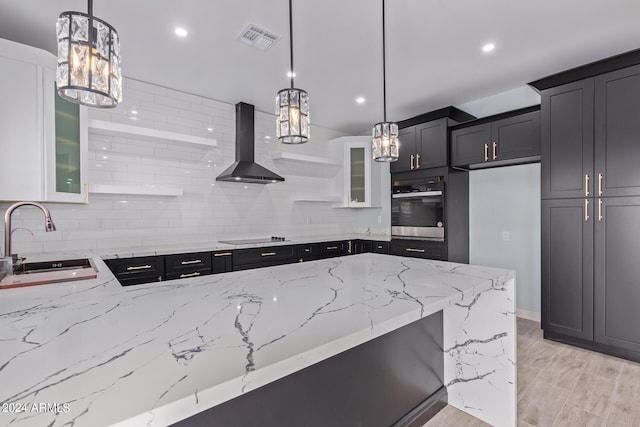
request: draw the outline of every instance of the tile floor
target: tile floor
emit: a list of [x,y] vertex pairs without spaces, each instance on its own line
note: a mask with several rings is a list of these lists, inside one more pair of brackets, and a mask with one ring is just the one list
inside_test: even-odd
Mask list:
[[[540,323],[518,318],[518,426],[580,427],[584,426],[605,427],[640,427],[640,364],[543,339]],[[463,426],[480,427],[486,424],[452,407],[448,406],[427,423],[424,427],[454,427]]]

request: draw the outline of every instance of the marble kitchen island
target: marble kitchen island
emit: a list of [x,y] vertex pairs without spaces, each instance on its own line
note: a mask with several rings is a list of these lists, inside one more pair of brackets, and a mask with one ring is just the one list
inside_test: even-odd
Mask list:
[[100,259],[95,260],[100,271],[97,279],[0,291],[0,425],[33,426],[169,425],[218,405],[443,310],[444,327],[444,383],[447,387],[449,403],[496,426],[515,426],[516,413],[515,274],[511,271],[379,254],[364,254],[122,288]]

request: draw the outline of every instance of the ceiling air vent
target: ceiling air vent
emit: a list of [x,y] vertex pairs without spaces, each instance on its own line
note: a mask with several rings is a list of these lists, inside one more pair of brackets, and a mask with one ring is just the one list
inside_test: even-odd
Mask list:
[[236,38],[239,41],[262,51],[266,51],[274,45],[281,37],[270,31],[253,24],[250,24],[240,32]]

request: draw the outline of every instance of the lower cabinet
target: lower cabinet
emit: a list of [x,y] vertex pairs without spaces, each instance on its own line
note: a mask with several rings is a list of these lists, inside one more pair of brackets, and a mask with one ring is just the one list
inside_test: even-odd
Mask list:
[[296,248],[297,257],[299,262],[314,260],[318,258],[318,255],[320,244],[316,243],[311,243],[309,244],[305,244],[297,245]]
[[597,343],[635,352],[633,359],[640,361],[640,197],[614,197],[610,198],[602,198],[595,218],[594,307],[594,338]]
[[324,242],[319,245],[319,259],[328,258],[342,256],[349,254],[351,248],[350,241],[340,241]]
[[352,249],[351,253],[354,254],[368,253],[372,252],[373,242],[369,240],[363,240],[357,239],[351,241],[351,245]]
[[275,246],[255,248],[241,249],[234,250],[233,255],[233,270],[235,271],[292,263],[298,261],[297,254],[297,247],[294,245],[286,245],[284,246]]
[[542,326],[546,333],[557,333],[566,336],[589,340],[593,338],[593,199],[562,199],[560,200],[543,200],[541,224],[542,232],[541,240],[542,250],[541,268],[542,300]]
[[414,257],[438,260],[446,260],[447,258],[445,242],[419,240],[391,239],[389,254],[396,255]]
[[389,254],[389,250],[390,242],[384,241],[373,241],[372,243],[372,247],[371,252],[376,253],[385,254]]
[[640,268],[640,197],[612,197],[602,198],[542,200],[542,325],[546,338],[557,339],[607,353],[640,361]]
[[215,251],[211,253],[212,263],[212,273],[215,274],[228,272],[233,271],[233,251]]
[[203,275],[207,275],[212,273],[212,258],[209,252],[202,252],[198,253],[191,253],[171,255],[165,256],[165,274],[166,280],[171,280],[184,278],[197,277]]
[[164,256],[153,256],[149,257],[124,258],[107,260],[105,262],[122,286],[136,285],[144,283],[157,282],[164,280],[165,266]]

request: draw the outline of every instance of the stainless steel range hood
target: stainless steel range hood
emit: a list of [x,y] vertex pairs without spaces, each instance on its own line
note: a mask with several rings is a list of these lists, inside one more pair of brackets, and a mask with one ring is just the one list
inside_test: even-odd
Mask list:
[[285,181],[283,177],[254,162],[255,137],[254,124],[254,107],[253,105],[240,102],[236,104],[236,161],[232,164],[215,179],[218,181],[224,181],[266,184]]

